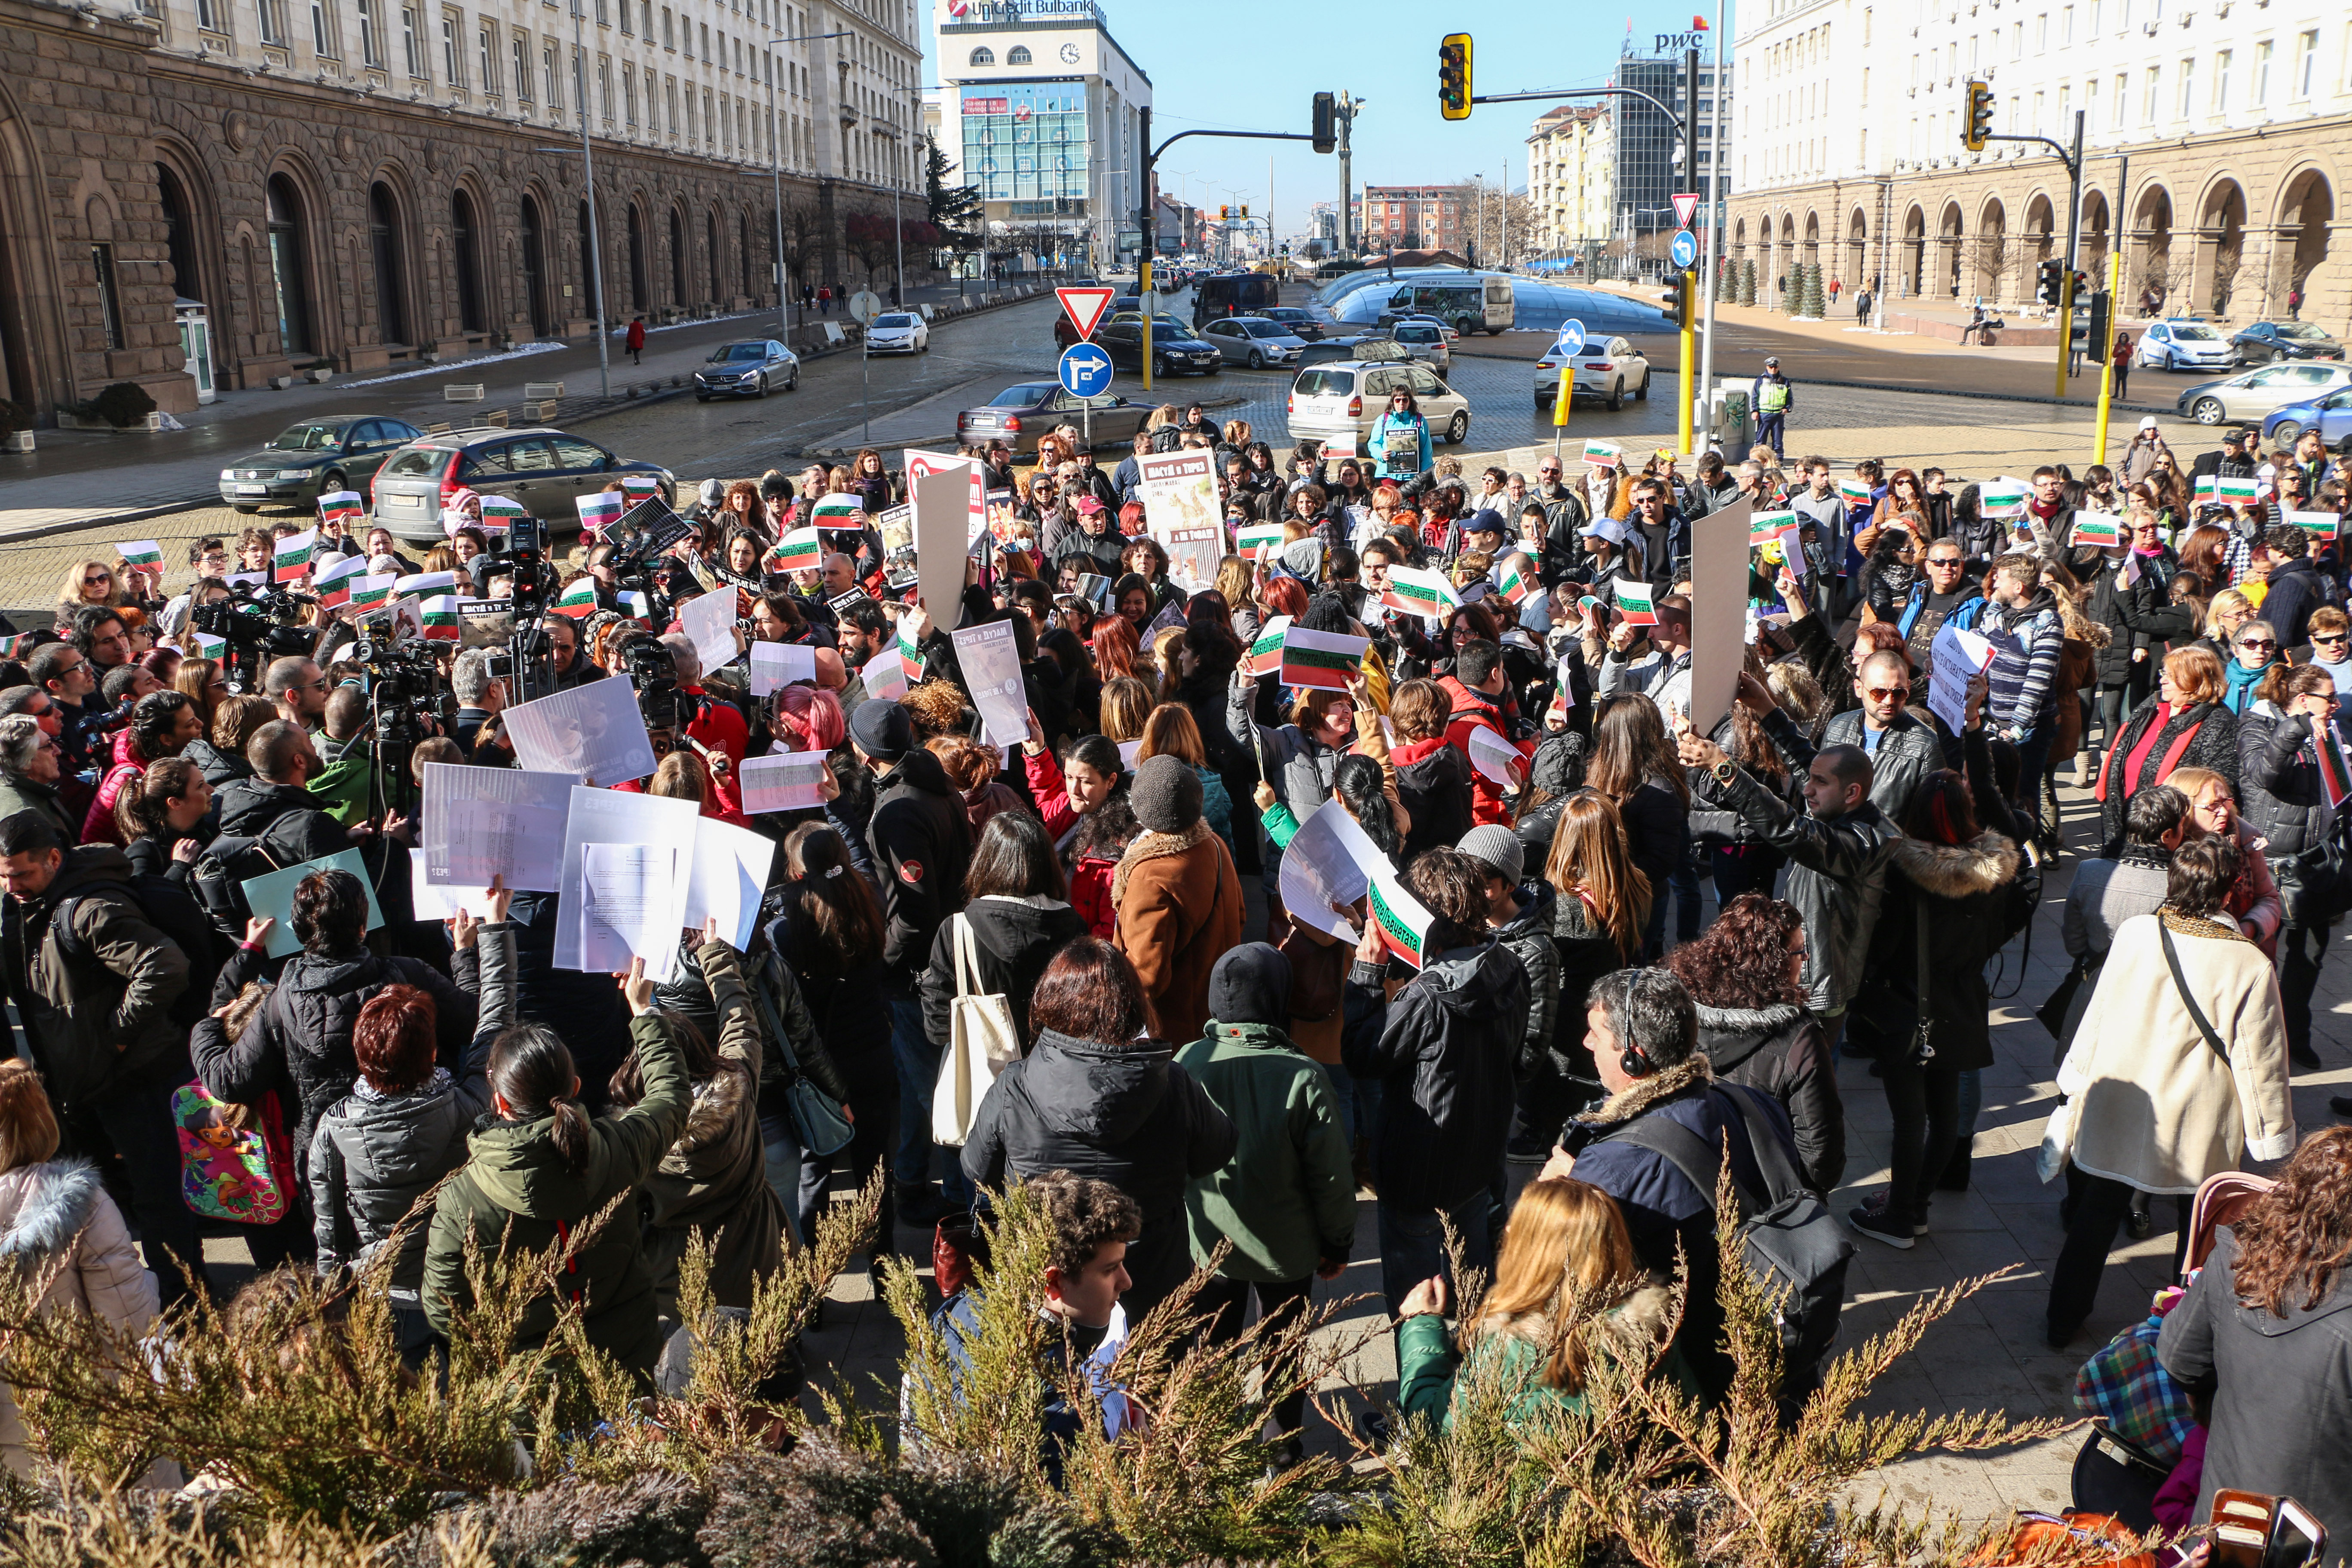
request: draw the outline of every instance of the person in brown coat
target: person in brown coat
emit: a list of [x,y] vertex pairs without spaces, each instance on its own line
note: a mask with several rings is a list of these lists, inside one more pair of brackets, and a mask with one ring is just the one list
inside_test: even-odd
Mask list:
[[1136,769],[1129,803],[1144,832],[1129,846],[1114,874],[1115,943],[1135,966],[1156,1021],[1155,1038],[1182,1042],[1201,1037],[1208,1020],[1208,984],[1215,960],[1240,942],[1244,913],[1242,890],[1230,855],[1202,816],[1202,788],[1197,773],[1172,752],[1146,760]]

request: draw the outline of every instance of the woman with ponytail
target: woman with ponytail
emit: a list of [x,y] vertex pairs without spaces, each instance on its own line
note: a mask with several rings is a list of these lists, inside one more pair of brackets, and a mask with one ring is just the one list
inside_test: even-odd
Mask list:
[[[592,1121],[579,1101],[582,1086],[571,1053],[557,1034],[541,1025],[521,1024],[502,1033],[491,1048],[487,1071],[495,1115],[474,1131],[468,1163],[440,1188],[429,1229],[422,1296],[428,1321],[445,1338],[473,1299],[464,1258],[469,1236],[483,1253],[555,1254],[554,1290],[582,1306],[587,1342],[621,1363],[648,1389],[662,1344],[653,1274],[646,1260],[634,1197],[687,1128],[695,1098],[678,1037],[653,1015],[653,986],[639,958],[619,983],[632,1016],[631,1035],[641,1094],[634,1106]],[[516,1335],[517,1348],[536,1348],[553,1331],[561,1302],[551,1293],[528,1305]]]

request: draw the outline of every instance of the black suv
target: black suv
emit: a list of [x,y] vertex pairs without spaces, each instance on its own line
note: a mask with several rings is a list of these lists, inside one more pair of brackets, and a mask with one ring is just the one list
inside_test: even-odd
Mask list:
[[592,441],[550,428],[515,430],[480,427],[422,437],[394,454],[376,475],[374,521],[404,542],[439,542],[445,537],[439,518],[446,498],[461,488],[511,498],[554,530],[577,526],[576,498],[602,490],[613,480],[627,474],[649,475],[659,480],[661,499],[675,505],[675,476],[658,465],[625,459]]

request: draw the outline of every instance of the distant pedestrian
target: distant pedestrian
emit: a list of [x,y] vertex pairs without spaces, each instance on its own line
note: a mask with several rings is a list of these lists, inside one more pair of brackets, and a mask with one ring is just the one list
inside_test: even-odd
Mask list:
[[1764,363],[1764,371],[1754,381],[1751,402],[1758,417],[1758,441],[1771,447],[1777,458],[1783,455],[1785,416],[1793,401],[1793,388],[1781,372],[1778,357],[1768,357]]
[[2113,378],[2112,401],[2122,402],[2127,398],[2127,380],[2133,356],[2133,342],[2127,333],[2117,331],[2112,351]]
[[801,298],[803,310],[814,306],[815,300],[815,291],[814,286],[804,282],[801,287]]
[[1843,287],[1841,279],[1833,278],[1828,285],[1830,303],[1834,306],[1837,301]]
[[1855,292],[1855,305],[1857,321],[1865,322],[1869,320],[1874,301],[1873,291],[1866,287]]
[[819,288],[816,295],[821,313],[829,315],[833,300],[833,291],[828,285]]
[[633,363],[641,364],[641,352],[646,342],[646,331],[643,318],[640,314],[633,319],[626,331],[625,342]]
[[2304,295],[2299,283],[2291,285],[2286,297],[2287,314],[2291,320],[2298,318],[2300,307],[2304,300]]

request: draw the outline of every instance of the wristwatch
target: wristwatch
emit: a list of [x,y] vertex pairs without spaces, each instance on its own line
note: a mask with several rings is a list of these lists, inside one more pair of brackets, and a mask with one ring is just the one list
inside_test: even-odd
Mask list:
[[1738,770],[1727,758],[1711,767],[1710,773],[1718,785],[1728,786],[1733,781]]

